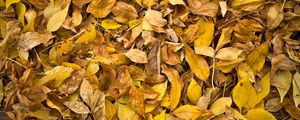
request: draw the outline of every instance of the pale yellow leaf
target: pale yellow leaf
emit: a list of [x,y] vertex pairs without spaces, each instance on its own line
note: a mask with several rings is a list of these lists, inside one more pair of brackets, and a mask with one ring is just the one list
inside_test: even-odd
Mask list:
[[245,118],[247,118],[247,120],[276,120],[276,119],[272,114],[268,112],[263,109],[253,109],[249,111],[248,111],[246,115],[245,114]]
[[163,110],[161,113],[155,116],[154,116],[153,120],[165,120],[166,118],[166,112],[165,114],[166,110]]
[[182,0],[169,0],[169,2],[173,5],[185,5],[185,2]]
[[132,61],[138,63],[147,63],[148,61],[147,56],[145,52],[138,49],[130,49],[130,50],[124,53],[124,55],[130,59]]
[[194,46],[195,52],[197,54],[206,56],[210,57],[214,57],[215,55],[215,51],[212,47],[204,46]]
[[252,82],[252,83],[255,82],[255,76],[251,68],[245,63],[240,63],[237,67],[237,73],[239,80],[246,80]]
[[280,96],[280,98],[281,100],[279,101],[283,102],[283,100],[289,89],[292,81],[292,76],[291,72],[287,71],[278,71],[276,75],[274,76],[273,80],[276,79],[276,81],[280,82],[281,83],[277,83],[275,84],[280,84],[280,86],[276,86],[277,89]]
[[232,101],[231,97],[223,97],[218,99],[210,106],[209,110],[212,111],[213,114],[218,115],[223,114],[225,112],[226,108],[231,106],[232,102]]
[[64,8],[53,15],[48,19],[47,27],[47,31],[52,32],[53,32],[59,29],[65,20],[69,9],[70,2],[64,7],[66,8]]
[[261,91],[259,92],[257,92],[257,103],[258,103],[265,97],[269,94],[270,90],[270,73],[266,74],[261,80]]
[[237,66],[240,62],[244,61],[244,59],[242,58],[238,58],[236,59],[235,59],[231,61],[220,61],[216,63],[216,67],[217,69],[223,71],[221,72],[227,73],[231,72],[233,68]]
[[197,104],[199,98],[202,94],[202,89],[200,85],[199,85],[195,79],[192,79],[190,83],[189,84],[187,91],[187,96],[191,103],[196,104]]
[[89,63],[88,67],[86,69],[85,76],[89,76],[95,74],[97,71],[98,73],[99,67],[100,66],[96,63],[93,62]]
[[216,49],[216,51],[223,47],[225,45],[229,43],[231,38],[231,35],[233,31],[233,28],[231,27],[226,27],[228,28],[223,28],[222,31],[221,35],[218,42]]
[[117,112],[119,120],[132,120],[133,118],[136,114],[134,110],[129,106],[125,104],[126,105],[122,104],[118,103],[120,102],[115,102],[115,105],[117,109]]
[[298,106],[300,103],[300,73],[298,72],[296,72],[293,77],[293,97],[296,108],[300,108]]
[[190,67],[190,68],[195,75],[200,79],[206,82],[208,78],[210,73],[210,69],[205,59],[202,57],[196,54],[195,53],[187,44],[184,45],[185,53],[186,61],[187,61]]
[[109,100],[105,99],[105,105],[106,119],[109,120],[113,120],[113,117],[114,119],[117,113],[117,111],[115,107]]
[[65,79],[70,76],[73,70],[72,68],[61,66],[57,66],[53,68],[53,69],[46,72],[45,71],[45,76],[41,78],[36,81],[35,80],[35,85],[38,86],[40,86],[47,83],[48,82],[55,79],[54,87],[58,87],[64,80]]
[[173,114],[178,117],[182,119],[189,120],[194,120],[198,118],[202,113],[201,114],[201,109],[199,107],[190,105],[183,105],[185,106],[181,106],[174,111]]
[[215,57],[218,59],[231,61],[232,60],[236,59],[242,52],[242,50],[236,48],[230,47],[225,47],[227,48],[223,48],[218,51]]
[[25,26],[23,30],[23,31],[28,32],[26,31],[32,32],[36,29],[34,28],[35,20],[35,19],[37,15],[37,12],[35,10],[31,9],[30,9],[26,11],[25,16],[26,19],[28,24],[26,25]]
[[147,20],[150,24],[158,27],[162,27],[166,25],[167,24],[167,20],[164,19],[162,13],[158,11],[149,9],[149,10],[146,11],[145,15],[145,19],[147,19]]

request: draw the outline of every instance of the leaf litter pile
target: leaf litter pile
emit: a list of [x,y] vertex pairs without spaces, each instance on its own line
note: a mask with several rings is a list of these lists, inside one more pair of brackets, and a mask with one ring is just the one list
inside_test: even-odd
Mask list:
[[0,0],[0,83],[1,119],[33,119],[54,120],[58,119],[103,120],[179,120],[210,119],[223,120],[246,119],[251,120],[300,119],[300,51],[300,0],[294,0],[140,0],[13,0]]

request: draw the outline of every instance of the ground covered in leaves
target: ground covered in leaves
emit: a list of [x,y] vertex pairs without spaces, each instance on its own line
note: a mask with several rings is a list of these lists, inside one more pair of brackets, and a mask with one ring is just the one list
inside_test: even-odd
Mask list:
[[235,119],[250,120],[300,119],[300,75],[299,71],[300,55],[300,0],[294,0],[140,0],[17,0],[0,0],[0,83],[1,119],[39,119],[48,120],[52,119],[125,120],[177,120],[181,119],[188,120],[200,119],[231,120]]

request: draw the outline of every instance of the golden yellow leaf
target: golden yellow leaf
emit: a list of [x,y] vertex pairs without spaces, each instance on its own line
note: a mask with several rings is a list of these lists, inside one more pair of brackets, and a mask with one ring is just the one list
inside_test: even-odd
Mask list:
[[218,99],[210,106],[209,110],[212,111],[213,114],[218,115],[223,114],[225,112],[226,108],[231,106],[232,102],[232,101],[231,97],[223,97]]
[[184,46],[186,59],[186,60],[188,63],[193,73],[200,79],[206,82],[208,78],[210,73],[210,69],[205,59],[202,57],[196,54],[195,53],[186,43]]
[[155,108],[159,106],[159,104],[158,103],[154,104],[150,104],[146,103],[145,104],[144,108],[145,106],[145,113],[147,113],[152,112]]
[[270,88],[270,73],[266,74],[261,80],[261,91],[259,92],[257,92],[257,103],[258,103],[265,97],[269,94]]
[[23,3],[19,2],[17,3],[16,4],[16,12],[18,16],[18,20],[22,23],[23,26],[25,26],[24,19],[25,14],[26,10],[26,7]]
[[164,83],[156,84],[150,88],[152,89],[152,90],[160,94],[156,97],[156,100],[160,101],[160,99],[161,101],[164,96],[167,89],[168,80],[167,82],[167,79]]
[[218,59],[230,61],[235,59],[239,57],[238,56],[242,53],[242,50],[232,47],[225,47],[227,48],[222,48],[217,52],[215,57]]
[[166,118],[166,112],[165,114],[166,110],[163,110],[161,113],[155,116],[154,116],[153,120],[165,120]]
[[176,108],[179,102],[181,95],[181,88],[180,79],[181,81],[179,74],[176,70],[172,68],[168,68],[166,65],[162,65],[162,71],[168,78],[171,82],[170,99],[170,108],[172,109]]
[[58,87],[66,78],[70,76],[73,70],[72,68],[61,66],[57,66],[53,68],[53,69],[46,72],[45,73],[46,76],[45,76],[41,78],[36,81],[35,82],[35,86],[40,86],[45,84],[50,81],[55,79],[54,86],[54,87]]
[[101,26],[106,29],[108,30],[111,29],[116,29],[122,26],[123,25],[118,24],[116,21],[112,20],[104,20],[101,22]]
[[66,17],[69,9],[70,1],[63,9],[57,12],[48,19],[47,27],[47,31],[52,32],[53,32],[59,29],[65,20]]
[[160,105],[164,107],[169,108],[170,106],[170,94],[167,93],[163,96],[162,101]]
[[74,63],[67,62],[63,62],[62,65],[68,67],[70,67],[74,69],[80,69],[82,68],[78,65]]
[[200,85],[198,84],[196,80],[192,79],[188,87],[187,92],[187,96],[191,103],[195,104],[197,103],[199,98],[202,94],[202,89]]
[[2,0],[0,0],[0,7],[5,7],[5,2]]
[[91,26],[88,31],[85,31],[84,34],[83,34],[74,42],[77,44],[81,43],[94,41],[96,37],[97,32],[94,26]]
[[66,41],[57,47],[57,52],[58,56],[62,56],[62,54],[64,54],[70,51],[72,47],[74,44],[74,40],[72,38],[68,38],[70,39],[64,40]]
[[266,0],[233,0],[232,4],[230,5],[233,7],[237,7],[241,6],[250,5],[251,7],[251,4],[259,3],[259,4],[264,2]]
[[206,20],[202,18],[200,19],[199,19],[197,23],[196,23],[199,27],[198,31],[200,34],[198,38],[194,41],[195,46],[209,46],[211,43],[213,39],[214,31],[214,24],[212,20],[210,20],[206,21]]
[[231,61],[220,61],[216,63],[216,67],[217,69],[223,71],[221,72],[227,73],[231,72],[233,68],[234,68],[241,62],[245,60],[242,58],[238,58]]
[[106,119],[109,120],[113,120],[113,118],[115,118],[117,111],[115,107],[109,100],[105,99],[105,107]]
[[252,83],[255,82],[255,76],[251,68],[246,63],[242,63],[238,65],[237,68],[237,73],[239,80],[246,80],[252,82]]
[[250,80],[241,80],[241,82],[240,80],[236,86],[235,86],[233,90],[232,95],[233,100],[240,110],[246,105],[249,105],[250,107],[254,107],[256,103],[257,99],[257,97],[256,92],[254,88],[249,81]]
[[255,74],[256,74],[261,71],[264,65],[266,56],[267,56],[269,47],[269,41],[265,41],[267,42],[263,43],[260,45],[253,51],[248,55],[245,61],[252,69]]
[[248,111],[246,115],[245,114],[245,118],[247,118],[247,120],[276,120],[276,119],[272,114],[268,112],[263,109],[253,109],[249,111]]
[[86,10],[87,13],[91,13],[94,17],[99,18],[103,18],[107,16],[111,11],[116,1],[117,0],[92,0],[92,1],[88,6]]
[[6,7],[6,11],[8,9],[11,4],[17,3],[21,1],[22,0],[6,0],[6,5],[5,3]]
[[182,119],[189,120],[194,120],[198,118],[201,114],[201,109],[199,107],[190,105],[183,105],[185,106],[181,106],[174,111],[173,114],[178,117]]

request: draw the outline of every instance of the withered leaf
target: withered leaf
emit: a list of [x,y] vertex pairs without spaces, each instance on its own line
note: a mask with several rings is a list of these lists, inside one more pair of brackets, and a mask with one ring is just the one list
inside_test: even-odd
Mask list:
[[66,106],[73,111],[79,114],[86,114],[90,113],[89,109],[86,105],[85,106],[83,102],[77,101],[66,101],[68,102],[64,102],[65,107]]
[[124,53],[124,55],[130,59],[132,61],[138,63],[146,63],[148,62],[146,53],[138,49],[130,49],[130,50]]
[[116,17],[115,16],[115,20],[122,23],[126,23],[138,17],[136,9],[131,5],[124,2],[117,2],[115,6],[114,8],[113,6],[112,12]]
[[45,44],[52,38],[55,37],[50,34],[46,34],[48,33],[41,34],[36,32],[26,32],[26,33],[21,35],[20,37],[21,37],[19,44],[19,47],[27,51],[28,50],[29,50],[42,43]]
[[117,0],[92,0],[90,4],[88,6],[86,10],[86,12],[91,13],[94,17],[99,18],[103,18],[107,16],[111,11],[116,1]]
[[188,0],[188,5],[192,13],[199,15],[203,15],[212,17],[216,16],[216,13],[217,15],[219,5],[213,1],[209,0]]
[[147,20],[150,24],[158,27],[162,27],[166,25],[167,23],[167,21],[162,17],[162,13],[158,11],[152,10],[150,10],[150,9],[146,11],[145,15],[145,19],[147,19]]

